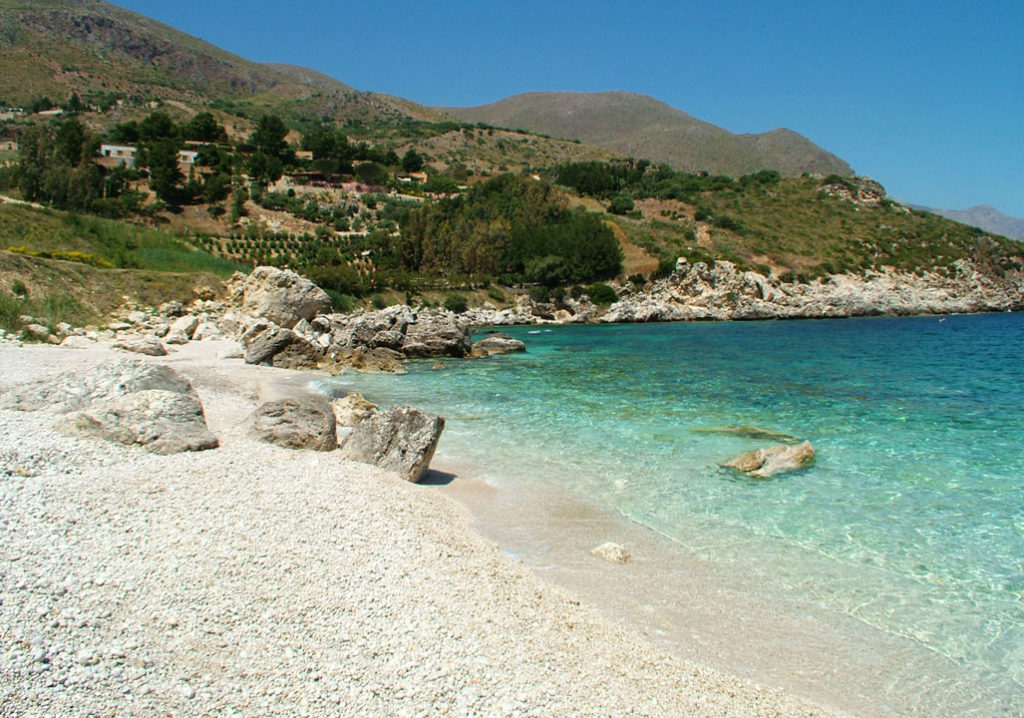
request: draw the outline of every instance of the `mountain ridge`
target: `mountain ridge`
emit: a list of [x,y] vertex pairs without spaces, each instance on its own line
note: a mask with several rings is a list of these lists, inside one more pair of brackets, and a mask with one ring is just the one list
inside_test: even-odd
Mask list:
[[472,107],[443,107],[437,108],[461,120],[508,127],[516,127],[553,136],[574,139],[632,157],[667,163],[678,170],[694,172],[704,171],[735,176],[774,168],[785,176],[795,176],[807,172],[852,176],[853,170],[846,162],[792,130],[779,128],[756,134],[737,134],[697,118],[651,96],[620,90],[599,92],[530,92],[511,96],[491,104]]
[[970,226],[978,227],[984,230],[1019,240],[1024,240],[1024,220],[1001,212],[991,205],[985,204],[980,204],[961,210],[942,209],[916,205],[909,205],[917,209],[921,209]]

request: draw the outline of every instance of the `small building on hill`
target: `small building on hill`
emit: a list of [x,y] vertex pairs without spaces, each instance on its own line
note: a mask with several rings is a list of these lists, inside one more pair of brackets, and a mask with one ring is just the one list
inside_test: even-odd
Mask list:
[[96,162],[102,166],[114,168],[122,164],[127,168],[133,168],[135,165],[137,148],[133,146],[106,144],[102,144],[100,148],[100,156]]

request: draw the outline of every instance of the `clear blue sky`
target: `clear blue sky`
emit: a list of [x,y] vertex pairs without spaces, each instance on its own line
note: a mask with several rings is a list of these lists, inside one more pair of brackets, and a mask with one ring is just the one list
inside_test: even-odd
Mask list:
[[651,95],[694,116],[736,132],[759,132],[787,126],[848,161],[858,173],[876,178],[901,200],[954,210],[985,202],[1008,214],[1024,218],[1024,2],[1020,0],[863,0],[854,3],[825,0],[708,0],[701,2],[640,0],[611,6],[584,0],[533,2],[443,0],[431,2],[349,0],[330,2],[263,0],[119,0],[117,4],[157,19],[252,60],[293,63],[319,70],[361,90],[384,92],[428,105],[464,106],[490,103],[516,93],[539,90],[594,91],[620,89]]

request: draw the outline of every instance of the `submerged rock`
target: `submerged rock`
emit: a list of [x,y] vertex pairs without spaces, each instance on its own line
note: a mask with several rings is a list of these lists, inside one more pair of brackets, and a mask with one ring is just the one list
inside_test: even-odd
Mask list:
[[358,424],[341,447],[342,458],[365,463],[369,463],[398,474],[407,481],[418,482],[426,472],[433,456],[445,422],[442,417],[407,406],[399,406],[387,412],[377,412]]
[[787,434],[757,427],[733,425],[726,426],[698,427],[690,429],[692,432],[703,434],[721,434],[737,436],[745,438],[754,439],[774,440],[785,442],[797,442],[797,438]]
[[723,463],[725,467],[734,468],[752,477],[761,478],[767,478],[785,472],[793,471],[805,468],[813,462],[815,455],[815,451],[809,440],[795,446],[782,444],[766,448],[757,449],[743,454]]

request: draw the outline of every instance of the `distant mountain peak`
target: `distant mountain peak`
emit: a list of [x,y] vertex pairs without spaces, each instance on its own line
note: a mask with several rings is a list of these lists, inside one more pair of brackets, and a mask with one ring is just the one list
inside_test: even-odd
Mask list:
[[775,169],[787,177],[809,172],[852,175],[853,171],[847,163],[792,130],[781,128],[758,134],[737,134],[698,119],[654,97],[622,90],[595,92],[530,92],[512,96],[489,105],[474,107],[450,107],[441,109],[461,120],[522,129],[567,139],[574,139],[633,157],[668,163],[677,169],[739,175],[766,169]]
[[978,227],[988,232],[1024,241],[1024,219],[1017,218],[1000,212],[993,206],[986,204],[971,206],[964,210],[954,210],[933,208],[916,205],[911,205],[917,208],[922,209],[967,225]]

